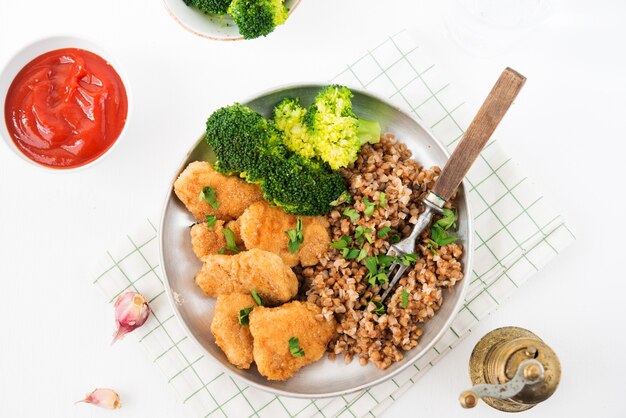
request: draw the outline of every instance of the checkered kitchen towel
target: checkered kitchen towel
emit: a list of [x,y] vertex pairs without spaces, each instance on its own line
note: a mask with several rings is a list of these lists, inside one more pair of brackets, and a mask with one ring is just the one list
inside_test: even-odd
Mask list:
[[[469,330],[496,308],[532,275],[553,258],[575,238],[562,220],[497,144],[491,141],[468,175],[469,194],[476,229],[475,265],[467,298],[457,317],[438,344],[412,366],[393,379],[368,390],[342,397],[318,400],[297,399],[273,395],[248,386],[224,373],[222,369],[203,354],[185,334],[177,321],[165,295],[159,262],[156,225],[149,220],[136,232],[127,236],[118,247],[110,249],[94,282],[112,303],[124,290],[133,289],[147,296],[153,312],[147,324],[134,333],[181,399],[197,417],[216,416],[297,417],[378,416],[467,334]],[[452,86],[433,63],[414,42],[407,32],[402,32],[387,39],[347,67],[331,81],[373,91],[411,113],[452,151],[473,115],[455,94]]]

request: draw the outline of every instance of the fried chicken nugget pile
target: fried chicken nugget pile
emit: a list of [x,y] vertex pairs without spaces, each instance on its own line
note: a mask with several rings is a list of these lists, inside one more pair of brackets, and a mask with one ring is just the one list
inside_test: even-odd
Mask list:
[[[207,215],[214,215],[219,219],[227,221],[238,218],[250,204],[263,199],[263,195],[259,186],[247,183],[236,176],[226,176],[216,171],[209,162],[196,161],[189,164],[174,183],[174,191],[177,196],[198,221],[205,221]],[[212,187],[216,193],[216,200],[220,204],[215,210],[207,202],[199,198],[201,191],[206,186]]]
[[[321,309],[314,303],[294,301],[274,308],[255,307],[249,315],[250,322],[249,326],[253,339],[253,356],[260,374],[271,380],[286,380],[295,374],[299,369],[320,359],[323,355],[329,342],[336,332],[336,324],[335,320],[328,321],[323,318],[319,319],[315,317],[321,314]],[[298,339],[299,346],[305,353],[301,356],[294,356],[290,350],[289,340],[293,337]]]
[[243,309],[255,306],[255,302],[250,295],[233,293],[228,295],[218,295],[215,307],[213,320],[211,326],[211,331],[216,340],[216,344],[220,347],[225,354],[229,362],[241,369],[248,369],[253,361],[253,341],[249,326],[240,324],[239,319],[239,312]]
[[286,264],[292,267],[298,264],[306,267],[319,263],[318,257],[326,252],[329,247],[330,239],[328,230],[329,224],[325,217],[319,216],[315,217],[301,216],[302,221],[304,241],[296,252],[292,254],[289,249],[289,239],[285,231],[296,228],[297,216],[287,214],[280,207],[270,206],[266,201],[259,201],[250,205],[239,218],[236,222],[240,230],[241,238],[246,248],[256,248],[278,254]]
[[215,297],[221,294],[239,293],[248,294],[254,289],[266,304],[275,305],[289,301],[296,296],[298,289],[298,279],[289,266],[285,264],[279,256],[273,253],[256,249],[252,249],[235,255],[211,255],[204,257],[202,267],[195,277],[196,284],[209,296]]

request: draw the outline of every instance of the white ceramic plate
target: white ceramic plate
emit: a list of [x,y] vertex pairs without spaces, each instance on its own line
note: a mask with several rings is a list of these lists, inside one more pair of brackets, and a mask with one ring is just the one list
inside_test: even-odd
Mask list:
[[[227,15],[223,16],[211,15],[207,15],[194,8],[187,6],[183,0],[164,0],[164,3],[170,15],[182,26],[189,31],[199,36],[209,39],[227,41],[235,41],[244,39],[239,33],[238,28],[231,17]],[[302,0],[285,0],[284,4],[289,11],[290,16]],[[280,26],[275,29],[280,30]]]
[[[447,330],[460,308],[471,278],[473,227],[464,185],[457,194],[455,202],[458,212],[458,236],[465,249],[462,260],[464,279],[448,292],[444,292],[444,301],[441,308],[432,319],[423,326],[423,333],[416,347],[405,353],[405,358],[383,371],[371,364],[361,367],[357,359],[346,366],[340,356],[335,362],[324,358],[318,362],[301,369],[297,374],[285,382],[269,381],[258,373],[254,365],[248,370],[241,370],[229,363],[221,350],[215,343],[210,328],[215,300],[205,296],[194,282],[194,276],[202,265],[192,251],[189,227],[195,220],[175,195],[172,189],[168,192],[162,216],[160,232],[160,253],[162,270],[166,279],[165,286],[175,312],[183,327],[191,338],[198,343],[206,354],[224,367],[227,372],[253,386],[278,394],[295,397],[316,398],[342,395],[366,388],[391,378],[410,366],[429,350]],[[354,89],[353,110],[362,118],[380,121],[384,132],[393,133],[411,149],[414,158],[426,167],[434,165],[443,167],[449,156],[443,146],[426,130],[410,116],[383,100],[367,93]],[[268,118],[274,106],[284,97],[299,97],[303,103],[310,103],[322,85],[298,85],[278,88],[261,94],[245,103]],[[183,170],[189,162],[200,160],[212,161],[212,154],[204,139],[200,139],[184,159],[179,171]]]

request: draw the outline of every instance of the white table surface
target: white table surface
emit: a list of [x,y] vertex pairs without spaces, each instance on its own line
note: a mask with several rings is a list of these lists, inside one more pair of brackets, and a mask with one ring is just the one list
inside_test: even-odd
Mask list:
[[[487,59],[471,57],[452,43],[443,24],[446,3],[406,0],[305,0],[286,26],[266,39],[254,42],[221,43],[204,40],[184,31],[168,16],[161,1],[0,0],[0,65],[26,43],[47,35],[70,32],[84,35],[109,47],[123,64],[132,83],[133,115],[122,143],[98,165],[77,174],[41,172],[17,159],[4,144],[0,146],[0,279],[3,285],[0,297],[0,417],[185,417],[187,411],[139,345],[128,339],[109,347],[113,324],[112,313],[87,273],[95,257],[148,215],[159,212],[168,181],[185,150],[195,141],[210,110],[279,83],[329,78],[362,51],[403,27],[417,29],[424,44],[455,78],[458,87],[475,110],[502,68],[508,64],[529,77],[514,109],[496,133],[505,148],[531,176],[565,218],[579,240],[531,280],[398,401],[385,416],[494,417],[503,415],[483,404],[468,412],[460,409],[456,396],[470,384],[466,365],[473,346],[488,330],[507,325],[524,326],[537,333],[559,353],[563,368],[562,384],[551,399],[523,415],[527,417],[626,417],[624,396],[626,368],[624,238],[623,197],[599,200],[623,194],[622,177],[626,112],[626,3],[618,1],[568,1],[533,33],[505,54]],[[123,409],[112,412],[72,403],[95,387],[116,387],[123,399]]]

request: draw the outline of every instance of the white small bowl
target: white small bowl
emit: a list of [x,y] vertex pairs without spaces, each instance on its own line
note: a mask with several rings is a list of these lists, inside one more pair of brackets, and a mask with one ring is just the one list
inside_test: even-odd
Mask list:
[[[226,41],[232,41],[245,40],[240,34],[238,28],[231,17],[227,15],[223,16],[207,15],[190,6],[187,6],[183,0],[164,0],[164,3],[170,15],[183,27],[189,31],[197,35],[207,39]],[[284,4],[289,10],[290,16],[302,0],[285,0]]]
[[[100,161],[114,149],[121,140],[128,126],[132,107],[132,99],[128,80],[120,64],[109,52],[93,42],[80,37],[68,35],[48,37],[29,44],[20,50],[9,60],[0,73],[0,135],[8,146],[24,161],[39,168],[54,172],[73,172],[87,168]],[[29,158],[16,146],[9,133],[5,118],[5,103],[8,90],[16,76],[30,61],[47,52],[66,48],[74,48],[83,49],[95,53],[111,64],[120,77],[125,88],[127,97],[128,107],[126,119],[124,126],[118,137],[106,151],[94,160],[86,164],[75,167],[52,167],[37,163]]]

